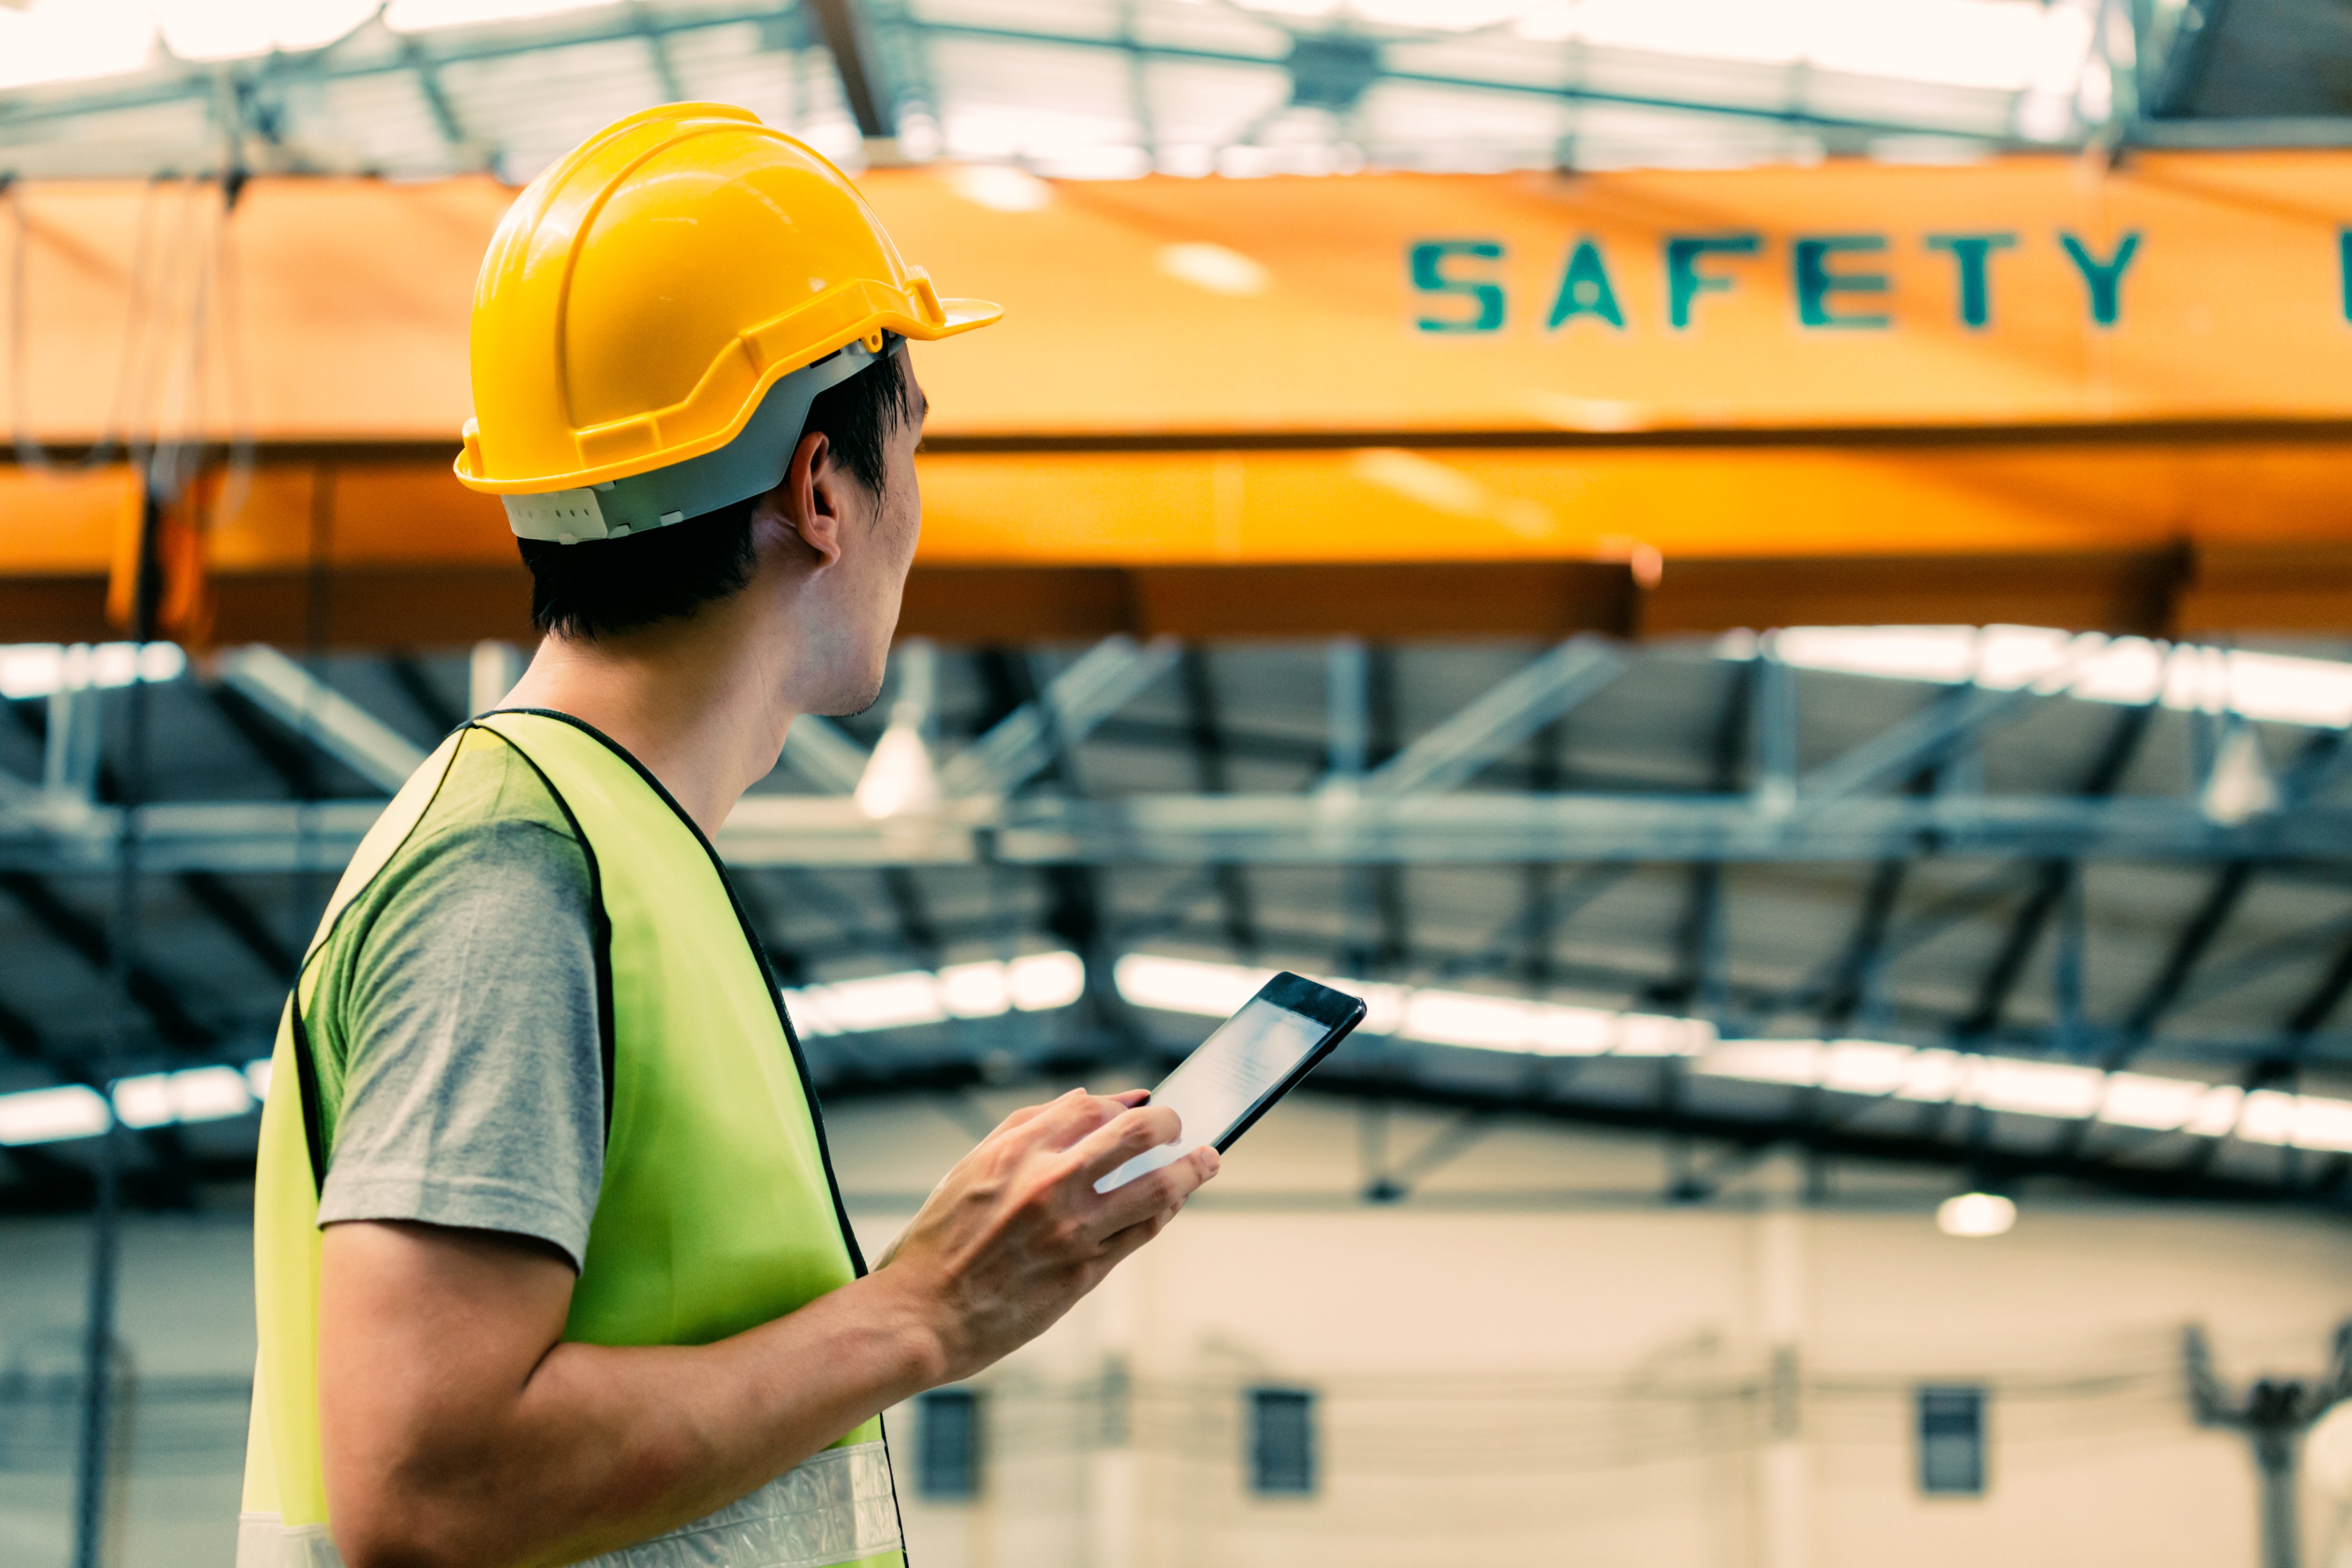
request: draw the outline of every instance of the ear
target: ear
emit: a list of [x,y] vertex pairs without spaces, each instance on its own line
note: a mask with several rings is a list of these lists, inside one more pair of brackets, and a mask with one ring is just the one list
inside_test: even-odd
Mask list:
[[847,511],[849,478],[833,458],[828,437],[820,431],[804,435],[797,444],[782,481],[762,498],[759,512],[771,514],[818,558],[818,568],[835,564],[841,558]]

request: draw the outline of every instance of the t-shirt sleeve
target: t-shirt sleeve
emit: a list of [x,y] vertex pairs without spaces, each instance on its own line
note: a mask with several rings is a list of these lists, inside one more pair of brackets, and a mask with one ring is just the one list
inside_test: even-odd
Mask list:
[[604,1170],[604,1099],[596,927],[586,854],[569,835],[537,821],[500,820],[449,830],[411,855],[353,961],[346,1003],[348,1063],[320,1208],[320,1221],[406,1220],[509,1233],[548,1241],[581,1266]]

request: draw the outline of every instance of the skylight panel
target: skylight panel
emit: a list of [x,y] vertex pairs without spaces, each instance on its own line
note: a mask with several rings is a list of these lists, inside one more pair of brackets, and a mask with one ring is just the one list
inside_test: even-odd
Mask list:
[[[2050,628],[1999,626],[1790,627],[1773,635],[1773,656],[1794,668],[1952,685],[1969,681],[1994,689],[2026,689],[2126,706],[2156,700],[2176,710],[2234,712],[2246,718],[2322,728],[2352,725],[2352,662],[2189,644],[2168,645],[2140,637],[2073,634]],[[1719,657],[1751,658],[1757,646],[1753,633],[1731,633],[1717,642]]]
[[37,0],[24,11],[0,8],[0,89],[137,71],[149,63],[153,53],[157,32],[149,11],[135,0]]
[[373,0],[241,0],[236,4],[222,4],[217,0],[149,0],[148,6],[169,53],[182,59],[208,61],[248,57],[276,50],[307,50],[328,44],[367,21],[376,7]]
[[583,5],[580,0],[393,0],[384,12],[384,24],[395,32],[415,32],[443,27],[527,19],[562,13],[602,7]]

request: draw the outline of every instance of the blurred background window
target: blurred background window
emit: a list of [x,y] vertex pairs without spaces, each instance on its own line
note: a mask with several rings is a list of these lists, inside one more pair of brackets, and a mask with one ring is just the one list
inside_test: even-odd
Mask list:
[[1921,1490],[1929,1494],[1981,1496],[1985,1489],[1984,1389],[1975,1387],[1922,1387],[1916,1395]]
[[980,1447],[981,1401],[973,1389],[953,1386],[929,1391],[918,1400],[917,1437],[918,1491],[926,1500],[949,1501],[968,1500],[979,1495],[981,1475]]
[[1261,1495],[1310,1495],[1316,1489],[1316,1458],[1314,1436],[1315,1403],[1313,1393],[1294,1389],[1262,1387],[1249,1390],[1252,1491]]

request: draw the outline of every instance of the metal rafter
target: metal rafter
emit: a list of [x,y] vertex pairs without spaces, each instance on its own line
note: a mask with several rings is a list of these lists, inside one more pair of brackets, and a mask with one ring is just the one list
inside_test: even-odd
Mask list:
[[[1649,989],[1650,1000],[1721,1020],[1726,998],[1724,892],[1720,864],[1710,858],[1694,861],[1686,868],[1687,893],[1675,939],[1675,966],[1670,977]],[[1711,794],[1727,798],[1737,787],[1753,742],[1759,691],[1768,671],[1760,659],[1728,668],[1720,710],[1709,743],[1708,784]]]
[[1046,684],[1042,691],[1024,661],[1001,649],[983,654],[984,677],[1003,683],[1013,665],[1020,665],[1015,683],[1027,696],[940,771],[942,790],[950,796],[1009,795],[1033,776],[1057,769],[1066,773],[1075,744],[1174,666],[1181,648],[1175,639],[1163,637],[1140,646],[1122,635],[1103,639]]
[[287,729],[240,691],[226,685],[205,684],[199,688],[210,706],[291,795],[299,799],[316,798],[320,794],[320,758],[314,750],[300,743]]
[[1887,939],[1911,861],[1887,858],[1874,866],[1851,934],[1819,1009],[1820,1028],[1826,1037],[1846,1034],[1864,1003],[1880,984],[1879,970],[1887,950]]
[[293,732],[386,794],[394,793],[424,762],[425,751],[287,656],[270,647],[257,644],[222,655],[217,665],[224,681]]
[[848,735],[837,723],[818,715],[803,715],[792,721],[782,760],[805,779],[832,794],[846,795],[855,790],[870,761],[870,751]]
[[2126,1065],[2145,1047],[2168,1009],[2242,899],[2257,868],[2253,860],[2231,860],[2216,874],[2199,907],[2181,926],[2164,959],[2120,1025],[2117,1038],[2104,1058],[2111,1069]]
[[443,142],[453,151],[464,148],[468,143],[468,134],[442,79],[439,63],[421,37],[412,34],[404,37],[400,52],[415,80],[418,91]]
[[[0,892],[7,895],[45,931],[103,977],[113,973],[113,946],[98,922],[66,902],[44,879],[19,871],[0,871]],[[201,1050],[216,1043],[216,1031],[190,1015],[174,986],[150,966],[135,961],[129,965],[129,994],[166,1043],[184,1049]]]
[[770,902],[757,879],[740,870],[730,874],[729,880],[769,960],[775,979],[781,985],[799,985],[807,978],[802,952],[794,945],[781,943],[777,937],[778,929]]
[[1599,637],[1586,637],[1565,643],[1489,689],[1385,761],[1378,761],[1362,785],[1369,795],[1397,795],[1435,792],[1456,788],[1539,730],[1606,688],[1631,667],[1625,656]]
[[856,0],[805,0],[839,73],[845,101],[861,135],[871,140],[896,136],[896,124],[889,93]]
[[236,889],[215,873],[194,870],[179,873],[178,881],[190,899],[228,933],[272,977],[283,983],[292,984],[300,956]]
[[[1367,762],[1371,770],[1363,784],[1371,792],[1391,765],[1403,760],[1400,748],[1402,720],[1397,663],[1394,647],[1381,644],[1368,650],[1366,671]],[[1412,943],[1405,882],[1408,869],[1400,863],[1382,863],[1368,868],[1370,902],[1376,918],[1377,939],[1368,957],[1370,967],[1357,973],[1383,975],[1402,972],[1410,963]]]
[[[2231,859],[2218,870],[2199,907],[2181,928],[2166,958],[2122,1022],[2105,1058],[2111,1067],[2126,1064],[2146,1047],[2244,896],[2262,866],[2254,857]],[[2331,769],[2343,746],[2341,732],[2323,731],[2308,736],[2287,772],[2290,776],[2306,781]]]
[[[691,14],[634,6],[571,16],[402,35],[389,47],[277,53],[215,65],[168,67],[103,86],[43,85],[0,94],[0,129],[216,100],[225,79],[239,100],[259,105],[284,101],[287,88],[401,73],[413,77],[444,145],[460,151],[474,144],[439,73],[453,66],[634,38],[660,52],[673,36],[750,23],[769,30],[804,13],[798,7],[761,4]],[[1375,81],[1634,108],[1815,131],[1844,144],[1876,135],[1937,134],[1999,147],[2024,145],[2008,132],[1916,121],[1831,114],[1759,94],[1727,93],[1723,101],[1594,89],[1576,73],[1564,79],[1482,78],[1400,69],[1377,60]],[[914,39],[959,38],[1117,52],[1135,77],[1151,60],[1259,69],[1283,63],[1278,57],[1143,39],[1128,25],[1108,37],[935,21],[894,13],[893,26]],[[896,135],[894,91],[856,0],[811,0],[807,8],[840,74],[845,104],[863,136],[883,139]],[[254,115],[256,129],[285,144],[295,141],[294,128]],[[662,86],[673,97],[685,95],[672,71]],[[1148,120],[1139,134],[1153,135]]]
[[[1503,79],[1399,69],[1384,63],[1366,88],[1383,82],[1456,89],[1485,90],[1567,102],[1620,106],[1740,121],[1766,121],[1785,127],[1892,135],[1935,133],[2000,147],[2018,145],[2048,152],[2051,142],[2026,143],[2004,132],[1992,135],[1925,122],[1829,114],[1800,106],[1705,101],[1662,95],[1594,89],[1580,81],[1547,82],[1532,78]],[[1128,51],[1152,60],[1259,68],[1282,64],[1280,58],[1160,42],[1082,37],[1017,27],[927,20],[919,24],[924,31],[936,37]]]
[[[2038,862],[2032,885],[1978,987],[1974,1005],[1954,1029],[1955,1037],[1967,1043],[1993,1034],[2052,915],[2057,908],[2069,879],[2077,874],[2074,862],[2066,859],[2048,859]],[[2112,796],[2149,729],[2156,710],[2152,704],[2125,710],[2117,718],[2080,792],[2085,799]]]
[[[847,800],[764,794],[747,796],[718,837],[719,848],[732,862],[761,867],[982,863],[1178,864],[1518,863],[1545,858],[1633,865],[1669,862],[1778,863],[1871,860],[1904,854],[1928,838],[1948,858],[2098,857],[2211,863],[2248,859],[2311,876],[2352,858],[2352,809],[2315,806],[2240,825],[2215,824],[2187,803],[2164,799],[1993,796],[1863,797],[1824,813],[1772,814],[1745,796],[1497,794],[1346,800],[1286,795],[1157,795],[1072,798],[1045,794],[949,802],[930,830],[908,837],[866,817]],[[143,812],[142,864],[155,870],[336,871],[382,809],[381,799],[316,802],[218,802],[159,805]],[[117,812],[98,806],[60,826],[0,819],[0,868],[58,876],[100,871],[110,863]]]
[[[1070,749],[1074,737],[1066,726],[1074,720],[1090,723],[1136,693],[1175,657],[1173,641],[1154,644],[1166,657],[1139,680],[1135,648],[1123,638],[1106,639],[1041,690],[1032,661],[1006,648],[986,648],[979,657],[979,671],[994,719],[973,747],[953,761],[981,756],[991,767],[975,777],[1019,782],[1037,773],[1054,788],[1076,793],[1082,786]],[[1073,858],[1047,859],[1036,868],[1045,903],[1042,925],[1082,960],[1084,981],[1081,1005],[1087,1025],[1111,1037],[1139,1047],[1143,1032],[1115,984],[1114,969],[1120,953],[1094,868]],[[1013,741],[993,750],[983,750],[1002,736]]]
[[[1557,865],[1548,860],[1529,861],[1522,869],[1524,892],[1518,921],[1523,947],[1517,964],[1518,976],[1532,994],[1542,995],[1550,990],[1557,927],[1555,896],[1559,879]],[[1555,720],[1538,729],[1531,742],[1530,786],[1539,792],[1554,792],[1562,787],[1566,725],[1564,720]]]
[[435,682],[415,653],[403,650],[388,656],[383,662],[387,673],[432,731],[445,734],[467,719]]
[[[1187,645],[1180,656],[1177,671],[1185,705],[1185,729],[1200,789],[1212,796],[1231,792],[1226,740],[1207,652],[1196,645]],[[1217,861],[1209,868],[1224,919],[1227,943],[1240,958],[1255,958],[1258,947],[1251,892],[1245,873],[1239,865]]]

